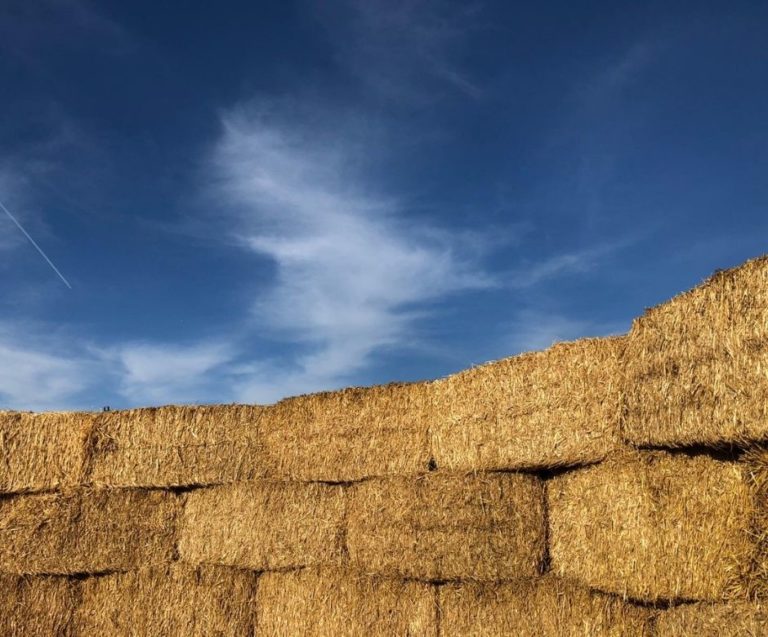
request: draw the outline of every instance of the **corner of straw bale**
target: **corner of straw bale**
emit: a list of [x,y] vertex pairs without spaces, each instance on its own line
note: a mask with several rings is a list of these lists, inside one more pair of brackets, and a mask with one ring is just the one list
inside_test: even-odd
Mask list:
[[19,576],[0,574],[0,634],[9,636],[46,637],[53,635],[64,637],[74,636],[71,630],[71,622],[77,601],[76,593],[73,585],[67,578],[46,576]]
[[252,572],[224,567],[210,566],[193,567],[178,563],[142,568],[135,571],[85,578],[80,584],[81,602],[74,617],[75,635],[182,635],[189,637],[205,637],[212,635],[235,637],[254,634],[256,607],[255,601],[257,575]]
[[92,467],[91,480],[96,485],[139,487],[168,487],[224,483],[255,478],[264,475],[257,432],[258,420],[264,408],[250,405],[220,405],[216,406],[170,406],[102,413],[98,418],[90,450]]
[[631,452],[595,466],[570,472],[553,479],[547,489],[552,567],[557,574],[576,578],[597,589],[644,601],[669,600],[718,600],[728,596],[739,584],[755,550],[755,542],[750,527],[756,504],[755,495],[739,464],[706,457],[662,452]]
[[368,481],[354,485],[350,490],[347,541],[351,566],[366,572],[428,580],[472,579],[483,580],[508,579],[535,575],[539,570],[545,551],[545,531],[542,481],[531,475],[507,473],[466,475],[436,472],[416,477],[400,477]]
[[259,429],[263,445],[265,465],[269,478],[337,482],[347,482],[375,476],[409,474],[425,471],[429,464],[428,423],[432,413],[432,383],[393,384],[364,388],[355,388],[289,398],[265,409],[260,419]]
[[746,602],[730,602],[728,603],[702,603],[682,604],[659,613],[655,620],[655,637],[756,637],[768,634],[768,610],[764,605]]
[[269,570],[302,567],[311,565],[340,563],[343,556],[343,525],[345,510],[345,495],[342,487],[322,484],[259,481],[198,490],[189,494],[184,510],[180,533],[179,550],[181,559],[194,563],[213,563],[237,566],[259,570]]
[[507,583],[473,584],[447,584],[439,587],[440,625],[443,637],[458,637],[468,635],[535,637],[583,636],[588,637],[650,637],[653,612],[645,608],[634,606],[618,597],[594,591],[570,581],[550,576],[543,577]]
[[20,495],[0,499],[0,571],[21,574],[50,573],[57,574],[88,573],[130,569],[142,565],[171,560],[176,522],[180,504],[178,496],[172,493],[155,491],[78,489],[68,493]]
[[23,412],[0,412],[0,493],[31,492],[71,487],[79,483],[82,477],[84,458],[85,442],[93,423],[94,415],[87,413],[47,413],[35,414]]
[[620,446],[620,357],[623,346],[623,336],[560,343],[545,351],[524,354],[473,368],[439,381],[436,392],[439,417],[434,422],[431,435],[432,453],[439,468],[468,471],[495,469],[529,469],[550,468],[589,463],[601,460]]
[[768,257],[746,262],[740,267],[718,273],[702,285],[648,311],[634,322],[628,338],[625,362],[625,437],[634,444],[666,446],[742,444],[751,441],[768,439],[768,262]]
[[437,608],[434,588],[428,584],[378,578],[330,569],[306,569],[283,573],[266,573],[260,576],[257,597],[258,633],[275,637],[292,637],[297,634],[312,637],[324,637],[331,635],[342,637],[408,635],[430,637],[437,637]]

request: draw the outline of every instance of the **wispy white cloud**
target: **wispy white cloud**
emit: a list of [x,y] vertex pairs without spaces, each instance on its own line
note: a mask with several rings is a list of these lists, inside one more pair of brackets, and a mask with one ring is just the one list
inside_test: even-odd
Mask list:
[[400,201],[376,193],[362,172],[354,168],[354,153],[345,142],[343,129],[329,126],[330,135],[324,135],[321,128],[307,130],[298,122],[277,121],[260,109],[238,109],[224,116],[222,137],[213,158],[220,180],[217,191],[239,210],[235,232],[243,246],[271,260],[276,266],[275,284],[254,303],[255,320],[275,337],[301,344],[301,352],[290,360],[252,367],[240,384],[240,398],[259,401],[285,394],[337,386],[370,363],[372,356],[380,349],[404,345],[412,326],[429,302],[465,290],[487,287],[491,282],[449,234],[436,231],[425,222],[409,219]]
[[403,100],[421,100],[434,95],[436,89],[448,88],[473,98],[481,97],[484,92],[462,67],[456,54],[461,48],[476,23],[480,6],[476,3],[453,4],[432,0],[345,0],[331,5],[325,3],[319,4],[318,11],[330,32],[340,63],[348,68],[373,90],[382,95]]
[[100,353],[100,357],[110,366],[111,373],[117,378],[117,392],[134,404],[152,404],[172,402],[199,402],[210,396],[214,388],[218,389],[218,400],[224,402],[229,398],[221,385],[226,375],[225,365],[233,359],[233,349],[229,343],[196,343],[188,346],[171,344],[144,342],[124,344]]

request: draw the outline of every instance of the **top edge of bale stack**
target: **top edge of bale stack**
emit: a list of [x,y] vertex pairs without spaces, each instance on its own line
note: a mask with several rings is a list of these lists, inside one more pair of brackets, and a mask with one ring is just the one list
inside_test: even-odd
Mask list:
[[768,255],[748,261],[739,267],[717,272],[701,285],[649,310],[635,321],[628,336],[624,362],[625,407],[624,434],[629,442],[641,446],[738,445],[768,440]]

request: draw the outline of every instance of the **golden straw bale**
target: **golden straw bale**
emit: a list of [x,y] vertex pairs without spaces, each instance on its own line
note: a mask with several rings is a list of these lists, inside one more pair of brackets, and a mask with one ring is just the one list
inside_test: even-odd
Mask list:
[[661,599],[718,600],[737,588],[754,554],[755,544],[750,529],[756,506],[753,490],[739,463],[718,461],[706,456],[675,455],[664,452],[625,453],[596,466],[570,472],[553,479],[547,489],[548,496],[552,569],[559,574],[576,577],[594,588],[650,602]]
[[457,470],[548,468],[599,461],[619,446],[620,397],[619,388],[619,362],[623,338],[606,338],[560,343],[545,351],[529,353],[466,370],[437,383],[437,415],[431,433],[431,449],[438,467]]
[[214,563],[251,568],[257,570],[279,569],[340,562],[342,555],[343,529],[345,502],[343,487],[311,483],[288,483],[259,481],[198,490],[189,494],[182,520],[179,545],[180,558],[193,563]]
[[82,602],[77,610],[74,623],[77,635],[133,635],[145,637],[164,637],[168,636],[205,637],[211,635],[236,637],[253,634],[255,621],[256,573],[215,566],[190,567],[180,564],[167,564],[124,573],[85,578],[80,585]]
[[261,415],[259,427],[270,477],[301,480],[339,482],[352,481],[373,476],[411,474],[427,470],[429,462],[427,432],[432,386],[429,382],[412,384],[395,384],[365,388],[354,388],[286,399],[266,409]]
[[627,344],[625,372],[626,413],[624,431],[628,440],[639,445],[678,446],[697,444],[723,444],[768,439],[768,256],[745,263],[738,268],[718,273],[702,285],[650,310],[634,322]]
[[71,630],[71,620],[76,604],[76,596],[74,588],[67,578],[60,577],[38,576],[16,576],[0,574],[0,635],[12,637],[20,636],[29,637],[49,637],[53,635],[64,637],[74,636]]
[[768,609],[760,604],[745,603],[706,603],[684,604],[660,613],[656,620],[655,636],[660,637],[754,637],[768,635]]
[[453,584],[441,586],[439,591],[440,621],[440,634],[444,637],[500,637],[510,635],[518,637],[645,637],[651,634],[650,625],[652,614],[649,610],[631,605],[616,596],[599,593],[569,581],[549,576],[503,584]]
[[536,575],[541,565],[545,548],[545,533],[543,483],[536,477],[524,474],[504,473],[467,475],[435,472],[423,476],[374,480],[357,484],[351,487],[347,539],[350,563],[364,572],[429,580],[469,579],[498,580]]
[[0,412],[0,493],[51,490],[78,484],[81,478],[86,438],[92,426],[94,415],[85,413],[50,413],[36,414],[16,412]]
[[393,635],[437,637],[436,605],[435,592],[432,586],[422,583],[380,579],[333,570],[307,569],[284,573],[266,573],[260,577],[257,597],[258,619],[258,634],[273,637],[293,637],[298,634],[307,637],[357,637],[363,635],[373,637],[389,637]]
[[89,573],[134,568],[148,563],[170,560],[173,550],[175,520],[179,509],[179,497],[171,493],[130,490],[100,491],[81,490],[74,493],[23,495],[0,499],[0,571],[15,573]]
[[254,478],[262,475],[256,424],[262,407],[243,405],[184,407],[175,406],[108,412],[99,417],[91,445],[92,482],[115,486],[178,486],[223,483]]

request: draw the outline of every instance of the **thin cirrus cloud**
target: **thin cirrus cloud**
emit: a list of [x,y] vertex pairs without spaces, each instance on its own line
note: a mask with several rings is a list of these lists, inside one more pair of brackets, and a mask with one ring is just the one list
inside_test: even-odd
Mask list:
[[243,247],[271,261],[277,267],[273,284],[259,295],[253,306],[254,325],[268,330],[273,338],[301,345],[299,353],[287,359],[242,367],[238,389],[239,399],[268,402],[285,395],[341,385],[370,363],[373,355],[380,350],[405,345],[415,322],[429,303],[452,294],[493,285],[493,281],[452,237],[408,216],[405,207],[397,200],[379,195],[358,168],[354,169],[354,141],[346,145],[342,131],[333,127],[334,139],[323,139],[318,129],[308,130],[293,122],[281,120],[258,108],[238,108],[223,116],[223,131],[212,160],[218,177],[217,191],[235,210],[236,236]]

